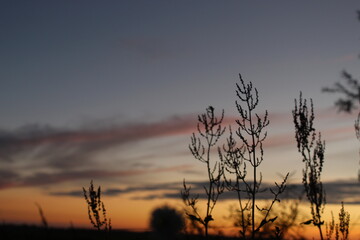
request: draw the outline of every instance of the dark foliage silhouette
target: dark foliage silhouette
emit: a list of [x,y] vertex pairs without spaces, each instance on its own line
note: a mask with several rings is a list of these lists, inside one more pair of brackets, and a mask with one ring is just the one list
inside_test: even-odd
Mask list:
[[175,209],[166,205],[161,207],[160,207],[153,210],[151,214],[150,222],[150,226],[153,231],[158,234],[160,238],[165,239],[175,239],[176,235],[181,231],[182,231],[185,225],[184,219],[181,213],[180,213]]
[[[360,85],[359,80],[354,77],[348,71],[344,70],[343,70],[341,74],[341,75],[345,82],[344,83],[340,82],[336,82],[332,87],[325,87],[321,90],[324,92],[331,93],[337,93],[341,95],[341,97],[335,102],[335,106],[339,109],[337,110],[350,113],[360,104]],[[360,11],[357,11],[357,15],[359,21],[360,19]]]
[[334,93],[339,93],[342,97],[339,98],[335,103],[335,105],[338,109],[338,111],[343,112],[351,113],[360,103],[360,84],[358,80],[345,70],[343,71],[342,72],[342,78],[343,78],[345,82],[344,83],[340,82],[336,82],[332,87],[328,87],[322,88],[323,92]]

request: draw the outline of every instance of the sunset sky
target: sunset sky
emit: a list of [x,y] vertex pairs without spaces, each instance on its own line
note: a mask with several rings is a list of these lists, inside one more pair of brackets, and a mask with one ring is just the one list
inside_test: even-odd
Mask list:
[[[288,172],[292,173],[291,183],[300,185],[303,164],[296,147],[291,112],[301,90],[305,98],[313,98],[315,109],[315,126],[326,142],[325,163],[322,178],[327,184],[328,202],[337,212],[341,201],[351,205],[351,209],[359,212],[360,192],[356,181],[359,165],[359,142],[355,137],[354,124],[357,114],[339,114],[333,105],[338,96],[322,93],[321,89],[342,80],[340,72],[344,69],[359,77],[360,25],[355,12],[360,9],[360,2],[355,0],[283,1],[93,1],[89,0],[67,1],[15,1],[0,2],[0,162],[0,221],[38,224],[40,220],[34,202],[40,203],[52,226],[89,226],[85,201],[82,196],[82,189],[93,179],[96,186],[101,185],[104,195],[103,199],[115,228],[147,229],[149,214],[153,208],[165,203],[181,208],[180,193],[184,177],[195,189],[201,190],[206,177],[204,165],[194,159],[188,149],[191,134],[196,130],[197,115],[203,113],[210,104],[220,113],[225,109],[226,125],[231,124],[237,119],[235,87],[241,73],[245,81],[251,81],[259,91],[260,101],[257,111],[261,116],[268,109],[270,122],[265,148],[265,159],[260,168],[266,183],[277,181]],[[218,216],[229,214],[224,206]]]

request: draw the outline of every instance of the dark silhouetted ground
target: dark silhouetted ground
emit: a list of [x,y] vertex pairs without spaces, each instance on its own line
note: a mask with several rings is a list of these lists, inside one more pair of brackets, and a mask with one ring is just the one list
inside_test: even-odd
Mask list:
[[[50,228],[46,229],[42,227],[26,225],[20,225],[2,224],[0,227],[0,239],[3,240],[46,240],[104,240],[158,240],[165,239],[151,232],[134,232],[119,230],[112,230],[109,236],[104,233],[94,230],[85,229],[59,228]],[[205,238],[200,236],[186,235],[179,235],[173,240],[200,240]],[[215,240],[230,240],[235,238],[222,237],[218,236],[213,236],[208,239]]]

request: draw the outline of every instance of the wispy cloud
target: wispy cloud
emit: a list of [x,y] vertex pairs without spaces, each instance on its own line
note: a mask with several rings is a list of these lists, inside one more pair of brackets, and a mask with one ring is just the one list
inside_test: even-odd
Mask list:
[[[59,183],[73,179],[87,179],[92,176],[102,178],[113,176],[124,176],[136,174],[142,174],[164,170],[170,170],[172,167],[153,166],[149,170],[148,166],[143,168],[139,167],[122,171],[108,170],[101,161],[98,164],[94,156],[98,155],[111,148],[117,147],[126,146],[130,143],[138,142],[149,139],[186,134],[190,134],[193,130],[196,118],[192,116],[172,117],[163,121],[152,123],[134,123],[99,129],[63,129],[33,125],[22,127],[13,131],[0,131],[0,157],[1,167],[0,188],[19,186],[35,186],[45,184]],[[180,163],[175,168],[181,167],[185,169]],[[136,161],[132,161],[132,165],[136,166]]]
[[0,160],[3,162],[11,162],[18,153],[30,152],[40,156],[45,155],[49,160],[60,155],[66,155],[63,157],[75,156],[82,158],[78,155],[88,155],[105,148],[117,145],[122,145],[133,142],[145,140],[151,138],[187,134],[193,131],[195,124],[195,117],[185,116],[183,117],[173,117],[166,120],[154,123],[147,123],[129,124],[101,129],[77,129],[73,130],[63,129],[57,129],[49,127],[41,127],[37,125],[26,126],[14,131],[4,131],[0,132]]
[[166,168],[160,168],[145,170],[131,170],[117,171],[97,170],[93,170],[65,171],[57,173],[35,173],[30,176],[26,177],[22,177],[12,172],[8,171],[9,172],[3,171],[0,173],[5,177],[0,178],[0,189],[3,189],[11,187],[43,186],[41,185],[55,184],[82,179],[103,179],[117,177],[124,177],[142,175],[155,173],[168,172],[174,172],[184,170],[191,168],[191,166],[187,165],[179,165],[175,166]]
[[[104,189],[103,193],[104,195],[113,196],[123,195],[131,193],[141,193],[141,196],[128,195],[134,200],[165,199],[181,199],[180,191],[182,188],[182,184],[178,182],[174,183],[153,184],[124,188],[114,188]],[[358,186],[358,182],[354,179],[349,180],[345,180],[326,182],[323,184],[326,192],[327,203],[331,204],[335,204],[343,202],[349,204],[360,204],[360,190]],[[286,191],[282,196],[283,199],[289,199],[293,198],[296,199],[304,193],[304,189],[302,184],[289,184]],[[207,185],[207,182],[200,181],[189,184],[193,194],[197,195],[200,199],[206,199],[203,187]],[[52,192],[48,194],[59,196],[67,196],[82,197],[82,191],[69,191],[67,192]],[[273,197],[269,190],[258,194],[258,200],[269,200]],[[236,194],[227,192],[220,196],[224,200],[236,199]],[[275,188],[274,184],[266,183],[262,183],[262,189]]]
[[123,144],[129,142],[137,141],[153,137],[169,136],[191,132],[194,128],[195,118],[192,116],[185,116],[183,117],[174,117],[155,123],[147,123],[129,124],[102,129],[81,129],[77,130],[57,129],[49,127],[43,127],[35,125],[26,126],[12,132],[6,131],[2,131],[0,134],[0,150],[2,155],[6,156],[6,153],[18,150],[19,149],[30,148],[38,146],[61,145],[65,144],[84,145],[91,145],[91,147],[102,147],[109,144]]
[[[145,185],[128,187],[124,188],[108,188],[103,190],[102,193],[103,195],[112,196],[116,196],[130,193],[147,192],[160,191],[158,190],[165,191],[177,191],[179,194],[179,190],[182,186],[182,184],[178,182],[173,183],[151,184]],[[83,195],[83,191],[73,190],[75,191],[59,192],[52,192],[48,193],[51,195],[62,196],[71,196],[78,197]]]
[[[104,164],[103,157],[99,157],[109,149],[131,148],[132,143],[138,143],[144,140],[189,135],[196,130],[197,116],[190,114],[182,116],[174,116],[162,121],[150,123],[134,123],[118,125],[113,125],[106,127],[67,129],[55,128],[47,126],[30,125],[11,131],[0,131],[0,189],[22,186],[38,186],[46,184],[54,184],[72,180],[80,179],[119,177],[152,173],[163,169],[170,171],[171,165],[162,166],[148,162],[141,162],[140,156],[117,156],[118,164],[123,167],[120,172],[118,168]],[[265,147],[291,146],[295,148],[294,132],[279,132],[274,134],[270,134],[265,143]],[[342,140],[354,135],[353,126],[344,127],[340,126],[333,128],[329,128],[326,132],[328,140]],[[285,126],[285,122],[289,122],[289,113],[274,113],[270,115],[272,122],[271,127]],[[329,119],[333,121],[335,115],[337,119],[348,119],[349,115],[339,115],[328,109],[323,109],[316,116],[319,121]],[[143,157],[155,159],[164,154],[155,150],[146,153]],[[185,167],[178,163],[173,168],[180,168],[189,173],[197,173],[194,169],[189,166]],[[230,116],[225,118],[224,125],[235,124],[236,117]],[[178,157],[189,153],[184,149],[170,154]],[[131,158],[131,164],[124,168],[122,163]],[[286,124],[291,126],[291,122]]]
[[[338,204],[342,202],[349,204],[360,204],[360,190],[358,186],[358,182],[354,179],[352,180],[348,180],[325,182],[324,186],[326,193],[327,203],[332,204]],[[162,193],[154,194],[153,191],[149,191],[147,195],[138,197],[131,197],[135,200],[162,199],[180,199],[179,191],[181,190],[181,186],[177,191],[166,191],[166,190]],[[289,184],[285,193],[281,197],[284,199],[296,199],[304,193],[304,189],[302,184]],[[191,185],[194,194],[198,195],[200,199],[206,199],[206,195],[205,195],[203,190],[203,186],[206,186],[206,182],[197,182]],[[266,191],[259,194],[257,198],[260,200],[271,200],[273,196],[270,191]],[[235,194],[227,192],[221,195],[221,199],[226,200],[237,199]],[[273,184],[263,182],[262,189],[274,188]],[[135,188],[133,192],[137,191]],[[146,189],[142,189],[143,192]],[[304,197],[304,198],[306,202],[306,197]],[[161,188],[159,185],[159,189]]]

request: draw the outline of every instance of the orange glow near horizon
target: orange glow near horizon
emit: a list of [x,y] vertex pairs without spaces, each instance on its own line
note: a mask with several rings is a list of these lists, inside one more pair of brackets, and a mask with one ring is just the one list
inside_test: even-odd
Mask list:
[[[70,225],[79,228],[91,228],[87,214],[87,207],[83,198],[77,197],[70,197],[48,196],[42,194],[41,191],[34,188],[24,188],[20,189],[14,189],[4,190],[0,192],[0,219],[6,223],[29,224],[40,225],[40,217],[35,202],[40,203],[48,222],[51,227],[70,227]],[[125,198],[102,196],[107,210],[108,218],[111,218],[114,229],[127,229],[133,231],[140,231],[149,230],[148,225],[151,212],[154,208],[159,207],[165,204],[177,208],[180,212],[184,207],[183,203],[179,200],[158,199],[154,200],[135,200],[129,199],[130,195]],[[238,229],[234,228],[231,221],[225,218],[229,215],[229,206],[237,201],[229,200],[227,201],[220,201],[215,208],[213,215],[215,220],[212,224],[213,228],[211,232],[218,235],[219,231],[225,234],[234,236],[238,233]],[[357,239],[360,233],[358,229],[359,221],[360,205],[345,205],[345,210],[351,214],[350,231],[350,239]],[[341,206],[337,204],[328,204],[325,209],[324,220],[329,222],[332,210],[335,218],[335,222],[338,222],[338,213]],[[302,226],[299,230],[304,236],[316,239],[319,233],[317,229],[313,226]],[[302,220],[298,219],[298,223],[309,219],[309,203],[304,203],[300,206],[301,216]],[[203,201],[199,201],[201,210],[205,206]],[[260,200],[258,204],[263,204]],[[325,235],[325,225],[323,231]]]

